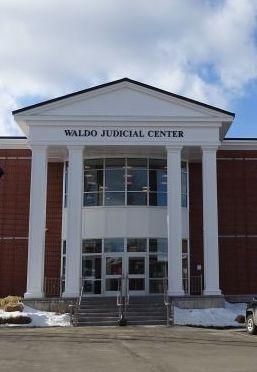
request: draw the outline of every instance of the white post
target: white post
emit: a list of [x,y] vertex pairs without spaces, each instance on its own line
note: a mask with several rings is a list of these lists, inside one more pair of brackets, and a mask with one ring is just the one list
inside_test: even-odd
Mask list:
[[43,291],[44,273],[45,234],[46,216],[46,205],[47,183],[47,146],[42,145],[38,146],[31,146],[32,152],[31,177],[30,196],[29,236],[28,247],[27,290],[24,296],[26,298],[42,298],[44,295]]
[[182,146],[167,146],[167,194],[168,198],[167,209],[168,235],[168,294],[171,296],[183,296],[184,294],[182,279],[182,221],[181,198],[181,152]]
[[68,177],[68,189],[67,212],[67,229],[66,252],[66,266],[65,289],[62,297],[78,297],[80,290],[81,257],[82,235],[82,205],[83,195],[83,152],[84,146],[68,146],[69,154]]
[[213,146],[202,147],[202,169],[203,199],[203,226],[204,248],[204,279],[205,283],[204,295],[222,295],[219,286],[219,258],[218,235],[218,223],[217,200],[217,182],[216,159],[216,155],[217,147]]

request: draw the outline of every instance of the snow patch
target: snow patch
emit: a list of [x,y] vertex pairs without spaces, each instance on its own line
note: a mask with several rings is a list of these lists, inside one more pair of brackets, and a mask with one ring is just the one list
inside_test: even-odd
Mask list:
[[174,323],[180,325],[189,325],[211,327],[209,326],[218,327],[243,327],[238,323],[234,321],[237,315],[245,315],[246,303],[241,303],[233,304],[226,302],[225,304],[225,308],[219,308],[197,309],[183,309],[176,307],[174,309]]
[[36,327],[49,327],[60,326],[64,327],[66,326],[70,326],[70,316],[67,314],[57,314],[53,312],[49,312],[41,311],[34,309],[24,304],[24,312],[6,312],[0,309],[0,316],[6,319],[15,317],[20,316],[27,316],[31,318],[32,322],[28,324],[17,324],[19,325],[12,324],[8,325],[8,324],[1,325],[1,327],[9,326]]

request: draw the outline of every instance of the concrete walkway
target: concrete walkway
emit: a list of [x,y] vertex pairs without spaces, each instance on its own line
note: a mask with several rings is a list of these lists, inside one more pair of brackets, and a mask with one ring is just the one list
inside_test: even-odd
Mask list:
[[257,336],[248,336],[243,329],[223,330],[212,330],[184,327],[165,328],[167,327],[132,327],[120,328],[116,327],[58,328],[30,329],[0,328],[0,372],[24,371],[57,372],[136,372],[140,371],[147,372],[188,372],[210,372],[227,371],[240,372],[257,370]]

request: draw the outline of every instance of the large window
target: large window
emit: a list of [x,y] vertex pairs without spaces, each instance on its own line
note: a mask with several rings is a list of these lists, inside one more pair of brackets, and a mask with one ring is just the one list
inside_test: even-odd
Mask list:
[[[84,162],[84,206],[121,206],[125,205],[132,206],[167,206],[167,166],[166,159],[127,158],[107,158],[105,159],[86,159]],[[187,163],[182,161],[181,166],[182,192],[181,196],[183,208],[187,206]]]

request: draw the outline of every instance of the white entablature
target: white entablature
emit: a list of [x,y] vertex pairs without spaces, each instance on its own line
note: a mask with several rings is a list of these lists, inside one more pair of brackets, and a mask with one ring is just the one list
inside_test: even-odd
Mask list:
[[[162,130],[186,130],[183,142],[187,144],[198,145],[198,143],[217,143],[222,140],[233,119],[233,114],[204,104],[127,79],[122,80],[62,97],[23,109],[14,111],[15,119],[29,138],[31,143],[67,144],[71,143],[88,144],[103,144],[103,138],[84,138],[79,141],[74,142],[74,138],[65,136],[63,129],[68,128],[78,130],[98,128],[100,134],[103,129],[129,128],[149,130],[155,128]],[[166,145],[171,143],[166,141],[146,138],[139,141],[133,139],[132,143]],[[125,144],[118,137],[112,141],[108,140],[112,144]]]

